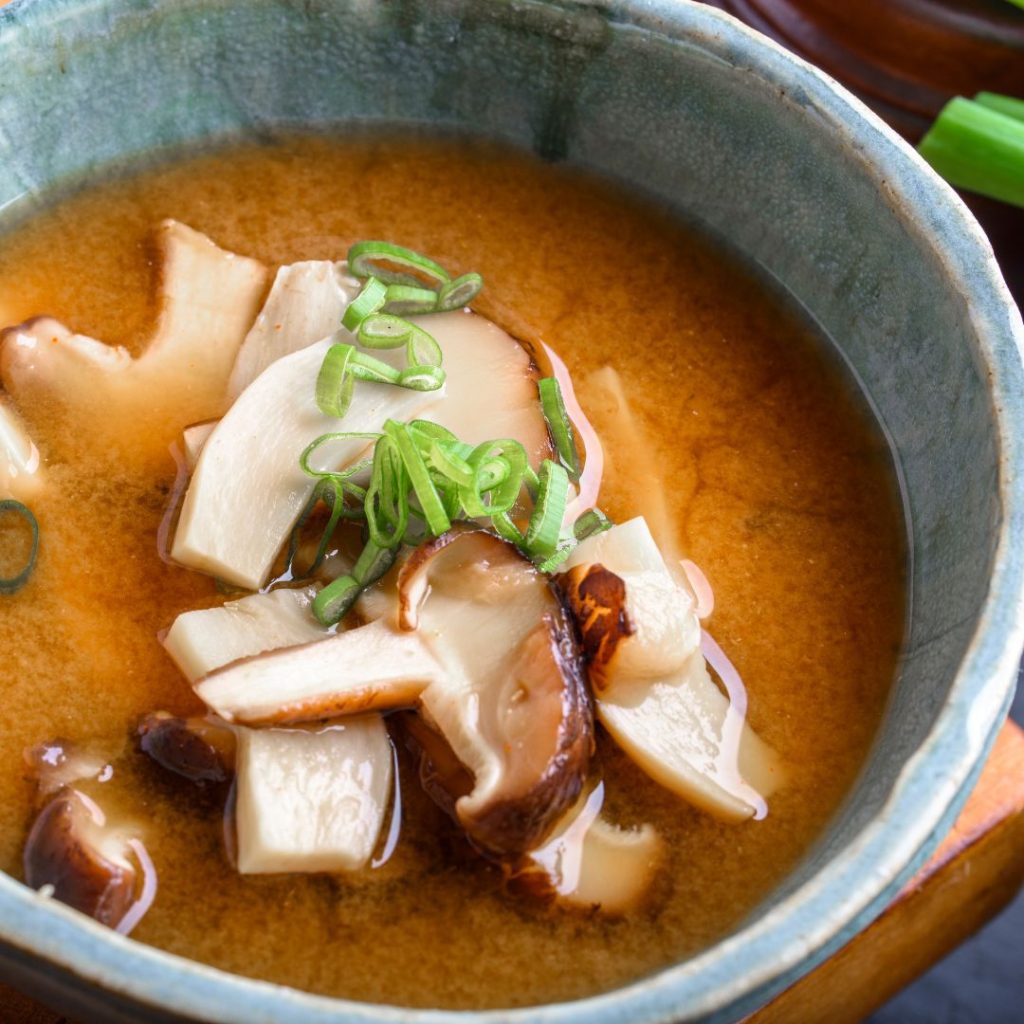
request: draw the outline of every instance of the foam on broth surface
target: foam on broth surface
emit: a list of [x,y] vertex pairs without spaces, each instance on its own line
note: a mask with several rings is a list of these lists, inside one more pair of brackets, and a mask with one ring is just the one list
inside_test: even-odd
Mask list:
[[[105,741],[124,750],[110,782],[96,786],[104,806],[145,821],[145,840],[159,871],[159,896],[135,938],[239,973],[356,999],[435,1007],[502,1007],[578,997],[617,986],[696,951],[738,924],[811,845],[850,787],[876,729],[897,663],[904,613],[902,524],[885,446],[849,386],[805,326],[745,271],[673,219],[597,181],[496,148],[456,142],[362,138],[336,142],[308,139],[194,157],[72,195],[0,239],[0,308],[9,322],[46,312],[84,333],[138,350],[154,315],[151,229],[170,216],[209,234],[220,246],[276,264],[303,259],[340,258],[358,238],[387,238],[423,251],[455,271],[479,270],[488,282],[476,308],[524,340],[548,342],[566,360],[586,409],[588,373],[610,362],[618,369],[650,442],[685,554],[703,567],[717,594],[710,629],[745,677],[753,727],[787,760],[791,782],[771,800],[767,820],[737,826],[718,823],[647,780],[604,736],[598,744],[609,818],[625,826],[652,822],[667,840],[669,859],[651,909],[618,921],[541,907],[502,893],[500,875],[471,856],[402,765],[403,827],[396,854],[385,868],[356,877],[239,877],[222,852],[221,801],[169,776],[135,752],[127,738],[147,711],[195,712],[200,705],[155,638],[179,612],[224,601],[212,580],[162,563],[155,540],[176,470],[167,450],[183,424],[220,413],[218,397],[201,387],[182,400],[181,422],[104,424],[102,448],[88,423],[68,421],[39,394],[20,409],[48,463],[49,486],[34,503],[44,542],[32,583],[15,598],[1,598],[4,707],[0,728],[0,867],[16,876],[32,809],[21,752],[51,737]],[[617,520],[645,512],[630,453],[605,436],[610,465],[600,503]],[[22,539],[0,533],[0,566]]]

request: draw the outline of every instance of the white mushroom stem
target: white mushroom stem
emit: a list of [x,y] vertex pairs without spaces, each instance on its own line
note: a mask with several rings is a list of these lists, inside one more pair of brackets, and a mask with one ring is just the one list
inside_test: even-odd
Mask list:
[[563,584],[582,632],[599,718],[619,745],[655,780],[703,809],[729,821],[764,814],[764,800],[783,782],[784,772],[778,757],[742,719],[740,702],[732,703],[711,680],[700,648],[701,633],[693,596],[674,582],[644,520],[635,519],[582,542],[566,562]]
[[10,499],[25,500],[37,492],[42,482],[41,461],[39,452],[21,421],[8,402],[0,398],[0,499]]
[[267,651],[322,640],[331,632],[318,623],[310,610],[317,588],[294,589],[281,589],[228,602],[220,607],[183,613],[178,616],[162,641],[165,648],[191,684],[228,663]]
[[318,730],[284,729],[242,729],[238,730],[236,819],[238,842],[238,869],[242,873],[353,871],[366,866],[377,843],[392,790],[392,755],[387,733],[379,715],[353,718]]
[[184,429],[182,433],[182,447],[186,467],[189,473],[194,471],[203,447],[217,425],[218,420],[209,420],[200,423],[194,424]]
[[338,330],[346,307],[360,291],[359,281],[347,274],[347,264],[328,261],[307,261],[280,267],[265,303],[239,350],[228,383],[228,396],[233,400],[273,362],[320,340]]

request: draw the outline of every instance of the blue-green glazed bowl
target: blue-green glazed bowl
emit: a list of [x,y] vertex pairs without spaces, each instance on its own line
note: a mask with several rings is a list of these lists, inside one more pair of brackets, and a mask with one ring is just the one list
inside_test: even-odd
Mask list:
[[966,797],[1009,704],[1022,644],[1021,605],[1024,552],[1022,324],[979,227],[949,188],[869,111],[826,76],[714,9],[670,0],[16,0],[0,12],[0,223],[54,185],[164,149],[231,134],[258,136],[279,127],[403,122],[476,132],[602,172],[671,204],[747,253],[802,302],[839,346],[889,434],[904,484],[912,537],[912,601],[903,669],[878,740],[854,794],[802,866],[737,931],[702,954],[624,988],[583,1001],[513,1011],[454,1014],[334,1001],[228,975],[126,940],[0,876],[0,975],[84,1021],[357,1022],[599,1024],[738,1019],[825,958],[871,920],[934,847]]

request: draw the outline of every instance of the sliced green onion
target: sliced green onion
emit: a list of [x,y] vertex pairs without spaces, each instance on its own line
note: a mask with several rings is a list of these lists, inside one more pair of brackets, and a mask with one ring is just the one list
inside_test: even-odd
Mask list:
[[955,186],[1024,207],[1024,122],[988,105],[958,97],[948,103],[918,146],[919,151],[938,173]]
[[0,594],[9,595],[16,593],[25,586],[34,570],[38,554],[39,542],[39,527],[35,516],[29,508],[20,502],[10,499],[0,501],[0,519],[9,514],[19,516],[28,526],[31,533],[31,546],[27,560],[23,568],[16,575],[9,577],[0,577]]
[[350,344],[334,344],[328,350],[317,377],[315,396],[318,407],[324,415],[343,418],[351,402],[354,390],[354,378],[349,371],[351,362],[357,350]]
[[441,366],[443,361],[443,353],[435,338],[430,334],[417,326],[413,325],[413,329],[408,337],[406,345],[406,357],[409,365],[426,365]]
[[349,369],[352,377],[363,382],[393,384],[399,384],[401,371],[382,361],[364,353],[356,353],[352,358]]
[[330,626],[338,623],[350,609],[363,589],[362,585],[349,574],[334,580],[320,591],[313,601],[312,608],[314,615],[323,626]]
[[562,523],[568,499],[569,477],[563,466],[545,458],[540,467],[537,499],[524,538],[524,547],[531,557],[545,559],[553,555],[559,542]]
[[368,586],[382,577],[394,563],[396,559],[396,550],[388,548],[383,548],[375,544],[372,540],[368,540],[364,548],[352,569],[351,575],[363,586]]
[[439,390],[444,384],[446,380],[446,373],[441,367],[430,365],[409,366],[398,374],[396,382],[401,387],[412,390],[424,392]]
[[[520,494],[525,468],[528,462],[525,449],[520,442],[510,439],[501,439],[482,443],[475,447],[466,461],[473,471],[473,479],[469,485],[460,486],[460,496],[467,513],[472,518],[485,517],[507,512],[513,508]],[[490,465],[499,455],[508,465],[508,474],[500,481],[493,479],[493,469]],[[484,502],[484,492],[489,492],[489,502]]]
[[342,324],[346,329],[353,331],[367,318],[383,307],[388,293],[388,286],[377,278],[369,277],[360,292],[343,313]]
[[372,349],[391,349],[400,347],[408,342],[415,326],[400,317],[389,314],[375,314],[367,318],[359,325],[358,340],[362,346]]
[[576,544],[570,542],[560,544],[553,555],[537,564],[538,571],[548,574],[554,573],[564,562],[576,547]]
[[469,305],[482,289],[484,282],[480,274],[471,271],[442,286],[437,296],[436,307],[438,311],[450,311],[459,309]]
[[438,293],[432,289],[412,285],[398,284],[392,284],[387,287],[387,297],[384,309],[388,314],[410,315],[431,313],[435,311],[438,305]]
[[299,460],[300,468],[308,475],[316,478],[323,477],[333,477],[347,479],[372,466],[372,459],[364,459],[342,471],[320,470],[313,469],[308,462],[312,456],[321,446],[335,440],[362,439],[376,441],[383,435],[373,432],[330,432],[319,436],[304,449]]
[[564,404],[560,386],[556,378],[550,377],[538,380],[538,389],[543,414],[548,426],[557,455],[574,481],[579,479],[581,468],[573,428]]
[[613,525],[612,521],[599,509],[594,508],[578,517],[573,526],[573,534],[576,540],[580,541],[610,529]]
[[[1017,98],[990,92],[980,92],[973,97],[975,102],[982,106],[995,111],[1019,121],[1024,122],[1024,99]],[[1024,6],[1024,0],[1020,3]]]
[[393,440],[401,456],[409,480],[419,502],[422,516],[430,532],[437,536],[448,530],[451,524],[443,503],[431,478],[427,466],[407,425],[389,419],[385,425],[386,434]]
[[392,548],[401,543],[408,525],[409,510],[407,493],[408,485],[402,458],[392,437],[384,434],[378,441],[374,450],[372,473],[364,504],[370,539],[381,548]]
[[[436,262],[408,248],[382,241],[361,241],[350,248],[347,256],[350,272],[359,279],[374,276],[389,284],[421,285],[424,279],[433,287],[444,286],[450,279],[448,273]],[[396,272],[384,264],[404,268],[412,273]]]

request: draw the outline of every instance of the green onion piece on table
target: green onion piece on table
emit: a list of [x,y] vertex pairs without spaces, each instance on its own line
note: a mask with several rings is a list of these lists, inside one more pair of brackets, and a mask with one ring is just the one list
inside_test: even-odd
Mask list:
[[[974,102],[987,108],[1003,114],[1016,120],[1024,122],[1024,100],[991,92],[980,92],[974,96]],[[1020,1],[1024,4],[1024,0]]]
[[573,428],[566,409],[558,380],[552,376],[538,380],[538,390],[543,414],[548,426],[557,455],[574,481],[579,479],[581,468]]
[[28,581],[35,567],[39,545],[39,527],[35,516],[29,508],[20,502],[8,499],[0,501],[0,521],[9,516],[17,516],[24,520],[30,530],[31,536],[30,550],[24,567],[15,575],[8,577],[0,576],[0,594],[11,595],[22,589]]
[[992,99],[980,103],[957,96],[948,103],[919,145],[919,151],[938,173],[955,186],[1024,207],[1024,122],[992,107]]

